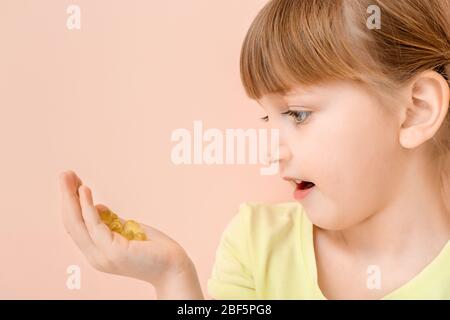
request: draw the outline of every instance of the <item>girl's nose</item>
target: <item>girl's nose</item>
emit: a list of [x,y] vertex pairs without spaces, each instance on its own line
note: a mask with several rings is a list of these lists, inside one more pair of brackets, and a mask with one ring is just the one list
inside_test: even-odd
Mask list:
[[268,154],[269,165],[278,161],[280,165],[281,165],[286,162],[287,162],[291,159],[292,155],[289,149],[286,145],[279,145],[278,150],[274,150]]

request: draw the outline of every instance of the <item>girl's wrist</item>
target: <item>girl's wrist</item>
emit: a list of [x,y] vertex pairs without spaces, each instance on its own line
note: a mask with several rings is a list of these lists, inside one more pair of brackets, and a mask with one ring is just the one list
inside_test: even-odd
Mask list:
[[154,285],[156,292],[158,300],[204,300],[203,292],[202,291],[194,264],[190,261],[184,269],[175,275],[169,276],[162,278],[160,282]]

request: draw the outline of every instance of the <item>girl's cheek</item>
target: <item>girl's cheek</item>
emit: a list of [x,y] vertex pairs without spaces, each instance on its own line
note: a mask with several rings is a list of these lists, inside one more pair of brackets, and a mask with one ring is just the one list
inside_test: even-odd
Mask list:
[[310,152],[315,156],[311,158],[317,178],[317,184],[324,188],[323,192],[328,192],[334,198],[343,200],[347,199],[347,195],[353,194],[355,189],[360,184],[364,184],[369,173],[366,169],[371,158],[365,150],[367,146],[361,138],[342,132],[340,136],[336,133],[334,137],[329,137],[327,144],[323,138],[324,144],[319,148],[315,148],[314,152]]

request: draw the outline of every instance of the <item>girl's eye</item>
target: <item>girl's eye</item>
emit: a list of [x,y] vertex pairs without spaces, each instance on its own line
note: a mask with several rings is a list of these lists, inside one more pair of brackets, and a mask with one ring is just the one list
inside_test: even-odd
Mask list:
[[288,110],[288,111],[281,114],[286,114],[290,116],[295,119],[296,124],[302,124],[310,116],[312,112],[310,111],[301,111]]
[[[286,114],[294,118],[296,124],[300,124],[304,122],[311,114],[313,112],[309,111],[296,111],[290,110],[281,114]],[[267,116],[261,118],[262,121],[267,122],[269,119],[269,117]]]

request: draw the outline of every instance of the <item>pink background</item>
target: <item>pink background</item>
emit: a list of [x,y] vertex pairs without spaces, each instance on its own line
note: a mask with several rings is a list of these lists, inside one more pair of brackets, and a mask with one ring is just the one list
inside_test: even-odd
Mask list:
[[[0,298],[47,299],[155,299],[153,287],[137,280],[100,273],[90,267],[64,230],[60,215],[60,200],[57,179],[58,172],[70,169],[76,171],[85,183],[92,188],[95,202],[105,203],[122,216],[136,219],[156,227],[176,240],[186,249],[196,266],[204,293],[221,233],[242,202],[247,201],[279,202],[291,199],[290,187],[277,176],[261,176],[258,165],[201,165],[177,166],[171,163],[170,152],[175,143],[170,140],[171,132],[179,127],[193,130],[193,120],[202,120],[205,128],[259,128],[263,124],[258,118],[265,115],[255,102],[246,97],[239,78],[239,54],[242,41],[252,20],[265,1],[261,0],[91,1],[46,1],[2,0],[0,4],[0,130],[0,206],[1,222],[0,243]],[[66,268],[73,264],[81,266],[81,290],[66,289]],[[72,3],[81,7],[81,30],[66,29],[67,8]]]

